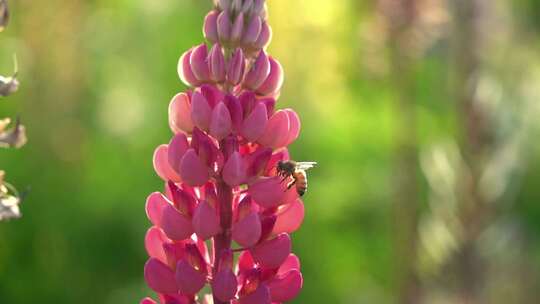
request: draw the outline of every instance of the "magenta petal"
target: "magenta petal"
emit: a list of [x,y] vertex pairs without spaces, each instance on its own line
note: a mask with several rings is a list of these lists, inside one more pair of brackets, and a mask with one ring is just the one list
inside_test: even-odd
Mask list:
[[193,232],[193,228],[190,219],[183,215],[173,206],[169,204],[168,206],[164,208],[161,220],[161,227],[165,233],[170,239],[180,241],[189,238]]
[[257,204],[265,208],[275,207],[275,206],[279,205],[285,193],[286,184],[282,182],[280,177],[261,177],[261,178],[249,186],[248,191]]
[[268,77],[261,86],[257,89],[257,93],[264,96],[273,94],[279,91],[283,85],[284,77],[283,69],[279,62],[270,57],[270,62],[271,68]]
[[178,69],[177,67],[178,74],[182,82],[188,86],[196,86],[200,84],[199,80],[195,77],[191,68],[190,60],[192,52],[192,50],[190,50],[183,53],[183,54],[180,58],[178,64]]
[[218,82],[222,82],[225,80],[226,70],[226,65],[224,55],[220,44],[215,44],[212,48],[210,54],[210,73],[213,81]]
[[206,201],[201,201],[196,208],[194,213],[193,220],[192,219],[194,230],[198,237],[202,238],[203,240],[207,240],[220,232],[220,225],[219,218],[215,209]]
[[191,186],[202,186],[208,181],[209,177],[208,167],[205,165],[196,153],[194,149],[188,149],[181,161],[180,168],[180,175],[185,183]]
[[298,294],[301,288],[302,288],[303,280],[301,273],[297,270],[291,270],[286,273],[277,276],[267,283],[270,290],[272,301],[279,302],[284,302],[289,301],[295,298]]
[[169,241],[165,235],[162,230],[155,226],[150,228],[147,232],[145,236],[145,248],[149,256],[157,259],[166,264],[167,260],[163,247],[163,244]]
[[234,23],[231,29],[230,36],[230,40],[233,41],[239,41],[242,35],[244,27],[244,15],[242,12],[236,16]]
[[294,269],[296,270],[300,270],[300,261],[298,257],[294,254],[291,253],[279,268],[277,274],[279,275],[284,274],[289,271]]
[[184,294],[189,295],[193,295],[199,292],[204,286],[206,282],[206,276],[194,268],[185,260],[180,260],[177,265],[176,270],[176,275],[175,275],[179,290]]
[[224,302],[227,302],[234,298],[236,294],[238,282],[236,277],[232,270],[227,268],[219,271],[214,278],[212,284],[212,290],[215,297]]
[[192,132],[194,126],[191,118],[191,107],[188,95],[184,93],[178,93],[172,100],[169,105],[168,113],[169,115],[169,125],[172,131],[175,133],[183,132],[190,133]]
[[260,238],[261,234],[261,222],[258,213],[252,212],[242,219],[237,222],[233,227],[232,232],[232,238],[239,244],[244,247],[250,247],[256,244]]
[[144,276],[147,283],[150,288],[159,293],[169,294],[176,293],[178,289],[175,278],[174,272],[166,265],[158,260],[154,258],[150,258],[145,265],[144,270]]
[[203,30],[205,38],[209,41],[215,44],[218,40],[217,22],[218,12],[214,10],[211,10],[206,16],[204,22],[204,26]]
[[224,180],[229,186],[233,187],[237,186],[241,184],[245,181],[246,169],[246,165],[239,152],[234,152],[229,158],[225,164],[223,170],[222,175]]
[[259,143],[265,146],[274,148],[275,149],[285,146],[286,143],[289,136],[289,130],[290,128],[289,117],[286,111],[280,110],[275,113],[269,120],[266,126],[265,130],[263,134],[258,140]]
[[257,105],[250,114],[244,121],[241,130],[241,134],[249,141],[254,142],[262,136],[265,131],[268,119],[266,106],[262,103],[258,103]]
[[289,235],[285,233],[279,235],[275,238],[264,242],[251,249],[251,253],[255,261],[268,268],[278,268],[286,259],[289,255],[291,251],[291,241]]
[[232,23],[231,23],[229,14],[227,10],[223,10],[219,15],[217,19],[217,30],[220,41],[225,42],[223,41],[228,41],[230,38],[230,34],[232,26]]
[[276,221],[275,225],[272,232],[277,234],[282,232],[291,233],[297,230],[301,225],[303,221],[304,217],[304,206],[301,200],[297,199],[295,202],[282,206]]
[[235,85],[239,84],[243,78],[245,69],[245,58],[242,49],[238,48],[233,54],[232,58],[229,60],[229,64],[227,70],[227,80],[230,84]]
[[259,36],[256,41],[255,40],[254,46],[259,49],[264,48],[268,45],[271,39],[272,35],[272,31],[270,27],[266,21],[262,23],[261,30]]
[[286,111],[289,117],[290,126],[289,127],[289,135],[286,141],[285,146],[288,146],[298,138],[300,131],[301,124],[298,115],[294,111],[290,109],[286,109],[285,111]]
[[189,146],[188,140],[185,134],[179,133],[173,137],[170,142],[168,146],[168,158],[169,164],[174,171],[179,172],[180,164],[182,158],[186,151],[188,150]]
[[250,22],[247,27],[243,35],[242,42],[244,44],[249,44],[247,45],[254,43],[257,39],[261,31],[262,27],[262,22],[260,17],[258,16],[252,16]]
[[204,43],[194,48],[190,58],[190,62],[193,73],[198,80],[204,82],[210,80],[210,75],[208,61],[207,62],[208,56],[208,51],[207,47]]
[[238,131],[240,130],[243,118],[243,110],[239,100],[235,96],[231,95],[227,95],[224,100],[224,102],[228,109],[230,113],[234,130]]
[[157,302],[156,302],[152,299],[148,297],[145,298],[140,301],[140,304],[157,304]]
[[220,101],[213,110],[212,113],[210,127],[210,133],[216,140],[221,140],[227,136],[231,133],[232,123],[231,116],[228,109],[224,103]]
[[261,284],[254,292],[239,299],[239,304],[271,304],[271,297],[269,289],[265,284]]
[[238,266],[239,272],[244,272],[248,271],[254,267],[255,263],[251,254],[249,251],[243,251],[240,255],[238,259]]
[[166,181],[170,180],[176,182],[180,182],[181,180],[180,176],[170,167],[168,160],[168,146],[164,144],[157,147],[154,153],[153,162],[154,168],[159,177]]
[[195,126],[201,129],[206,131],[209,129],[212,110],[205,96],[197,91],[192,93],[191,106],[191,118]]
[[261,51],[258,56],[251,68],[247,73],[243,83],[244,87],[250,90],[255,90],[261,86],[265,81],[269,75],[270,71],[270,62],[268,57],[263,50]]
[[161,218],[163,210],[168,204],[167,200],[162,194],[158,192],[154,192],[147,197],[146,204],[146,213],[149,220],[156,226],[160,226]]

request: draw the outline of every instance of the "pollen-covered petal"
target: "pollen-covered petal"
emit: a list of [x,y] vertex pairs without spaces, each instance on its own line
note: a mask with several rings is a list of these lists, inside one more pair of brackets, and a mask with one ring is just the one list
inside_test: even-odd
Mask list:
[[172,99],[169,105],[168,113],[169,119],[169,125],[171,129],[174,133],[184,132],[191,133],[193,129],[193,123],[191,119],[191,106],[188,95],[184,93],[179,93]]
[[258,140],[262,136],[265,131],[268,120],[267,107],[262,103],[258,103],[253,110],[247,117],[244,121],[241,128],[241,135],[245,137],[249,141],[254,142]]
[[289,119],[289,115],[285,111],[281,110],[275,113],[269,119],[264,132],[262,136],[257,141],[264,146],[270,147],[276,149],[285,146],[289,136],[290,123]]
[[226,106],[223,102],[219,102],[214,108],[212,112],[210,126],[209,130],[211,135],[217,140],[221,140],[227,136],[231,133],[232,125],[232,121],[230,113]]
[[265,208],[275,207],[279,205],[285,193],[286,188],[286,184],[280,180],[282,178],[275,176],[277,177],[262,177],[249,186],[248,191],[256,203]]
[[224,302],[228,302],[235,297],[237,290],[238,283],[235,275],[231,269],[226,268],[217,272],[217,273],[213,280],[212,285],[212,290],[215,297]]
[[147,283],[150,288],[159,293],[168,294],[176,293],[178,289],[175,278],[174,272],[166,265],[155,258],[150,258],[145,265],[144,270],[144,276]]
[[182,82],[188,86],[196,86],[200,85],[200,81],[195,77],[191,68],[190,60],[192,53],[192,48],[184,53],[183,54],[180,58],[178,64],[178,69],[177,67],[178,74]]
[[183,215],[173,206],[169,204],[169,205],[164,208],[161,220],[161,227],[167,236],[168,237],[173,240],[183,240],[189,238],[193,232],[193,228],[190,219],[184,215]]
[[163,248],[163,244],[169,241],[165,234],[164,234],[162,230],[157,227],[153,226],[147,232],[145,236],[145,248],[147,252],[150,257],[155,258],[164,263],[166,263],[167,259]]
[[191,186],[202,186],[208,181],[209,177],[208,167],[204,164],[200,158],[196,153],[194,149],[188,149],[181,161],[180,166],[180,175],[185,183]]
[[210,106],[206,97],[198,91],[194,91],[192,95],[191,102],[191,118],[195,126],[202,130],[208,131],[210,124],[211,117],[212,113],[212,110]]
[[201,201],[197,206],[195,210],[192,222],[194,230],[198,237],[202,238],[203,240],[207,240],[220,232],[220,225],[219,218],[215,209],[206,201]]
[[282,274],[278,275],[271,280],[267,283],[270,290],[272,301],[279,302],[284,302],[289,301],[295,298],[298,294],[302,288],[303,280],[301,273],[298,270],[294,269]]
[[232,234],[232,238],[239,244],[244,247],[250,247],[256,244],[260,238],[261,234],[261,223],[260,218],[257,212],[252,212],[246,216],[233,225]]
[[179,171],[181,159],[189,147],[188,139],[184,133],[177,133],[171,140],[168,146],[168,160],[169,164],[173,170],[178,173]]
[[237,186],[241,184],[245,181],[246,175],[246,166],[245,162],[239,152],[234,152],[228,159],[223,168],[222,176],[224,180],[229,186],[233,187]]
[[169,181],[180,182],[181,180],[180,176],[172,169],[168,161],[168,146],[164,144],[157,147],[154,153],[153,162],[154,168],[159,177],[165,181]]
[[250,250],[253,257],[255,261],[268,268],[277,268],[284,262],[291,252],[291,241],[289,235],[285,233],[283,233],[272,239],[259,244],[255,247]]
[[199,292],[204,286],[206,282],[206,278],[205,275],[194,268],[185,260],[181,260],[177,263],[175,276],[178,286],[179,290],[184,294],[193,295]]
[[260,284],[258,288],[252,293],[247,295],[240,298],[238,302],[240,304],[271,304],[271,297],[269,289],[265,284]]
[[147,197],[146,204],[146,213],[149,220],[156,226],[160,226],[162,213],[164,208],[168,205],[167,199],[159,192],[154,192]]
[[272,232],[276,234],[285,232],[286,233],[291,233],[297,230],[301,225],[303,221],[304,217],[304,205],[300,199],[297,199],[296,201],[290,204],[285,205],[281,206],[282,210],[280,210],[278,215]]

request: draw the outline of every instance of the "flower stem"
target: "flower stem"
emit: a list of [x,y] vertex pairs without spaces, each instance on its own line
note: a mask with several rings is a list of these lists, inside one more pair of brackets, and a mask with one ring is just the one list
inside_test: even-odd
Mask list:
[[[221,254],[225,251],[231,249],[231,236],[232,214],[232,199],[233,195],[232,188],[227,185],[224,181],[220,180],[217,183],[218,208],[220,216],[221,233],[213,238],[214,254],[214,263],[212,271],[214,275],[218,272]],[[225,302],[221,301],[214,296],[214,304],[228,304],[231,302]]]

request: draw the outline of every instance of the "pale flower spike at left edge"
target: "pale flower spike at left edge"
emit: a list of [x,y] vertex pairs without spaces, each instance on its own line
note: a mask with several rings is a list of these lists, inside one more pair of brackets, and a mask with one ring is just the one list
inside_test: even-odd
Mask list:
[[267,54],[266,49],[273,35],[267,20],[265,0],[216,0],[212,11],[205,16],[203,32],[207,42],[193,47],[181,56],[178,65],[178,76],[190,89],[173,97],[169,107],[169,125],[174,134],[168,144],[161,145],[155,150],[153,162],[156,173],[164,181],[165,191],[151,193],[146,200],[146,212],[152,226],[146,234],[145,245],[149,258],[144,268],[144,277],[149,287],[157,293],[157,299],[145,298],[139,303],[146,304],[197,303],[212,304],[275,304],[289,302],[297,296],[303,284],[299,258],[292,253],[291,234],[301,226],[304,216],[304,204],[300,197],[307,189],[306,170],[315,163],[296,163],[290,159],[287,147],[298,138],[301,126],[299,116],[291,109],[275,109],[283,82],[283,69],[279,62]]
[[[21,214],[19,206],[21,198],[15,188],[4,180],[5,172],[0,169],[0,221],[20,218]],[[11,122],[9,118],[0,119],[0,148],[21,148],[26,142],[26,137],[25,128],[21,123],[18,117],[13,127],[8,128]],[[14,54],[14,72],[12,76],[0,76],[0,97],[6,97],[16,92],[19,87],[19,82],[17,78],[18,70],[17,59]],[[4,30],[9,21],[9,8],[6,0],[0,0],[0,32]]]

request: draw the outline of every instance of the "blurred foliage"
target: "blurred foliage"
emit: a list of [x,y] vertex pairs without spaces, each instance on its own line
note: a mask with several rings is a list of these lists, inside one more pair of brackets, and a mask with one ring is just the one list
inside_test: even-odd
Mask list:
[[[202,41],[201,25],[211,1],[189,0],[143,0],[41,1],[11,1],[12,22],[0,38],[0,71],[10,72],[13,52],[19,56],[21,90],[0,108],[3,116],[20,114],[27,128],[29,143],[19,151],[1,151],[0,166],[7,171],[13,184],[32,189],[21,207],[25,216],[20,220],[0,224],[0,303],[135,303],[150,292],[143,281],[142,272],[146,256],[142,239],[149,224],[145,217],[144,204],[147,195],[163,186],[153,171],[151,161],[153,149],[171,138],[167,120],[167,105],[174,94],[184,89],[176,73],[177,60],[183,51]],[[391,206],[393,135],[396,114],[392,101],[395,91],[389,78],[387,56],[383,38],[384,27],[377,22],[377,1],[271,0],[269,5],[274,37],[269,52],[284,65],[286,80],[278,106],[295,108],[303,120],[302,133],[290,152],[296,160],[318,161],[319,166],[310,172],[310,189],[305,198],[307,214],[304,225],[294,236],[294,251],[301,257],[305,286],[296,303],[396,303]],[[419,142],[421,150],[455,136],[458,128],[454,102],[448,88],[448,40],[435,38],[424,49],[415,70],[416,106]],[[522,173],[516,178],[513,204],[504,209],[506,216],[520,232],[526,254],[526,267],[540,283],[540,148],[535,140],[539,134],[537,126],[529,137]],[[531,47],[526,68],[537,71],[540,67],[539,43],[538,1],[518,0],[511,13],[530,22],[520,25],[520,31],[526,33],[523,48]],[[427,182],[422,178],[421,207],[426,210],[429,193]],[[492,59],[503,66],[514,49],[508,48]],[[497,75],[510,83],[512,78],[502,68]]]

